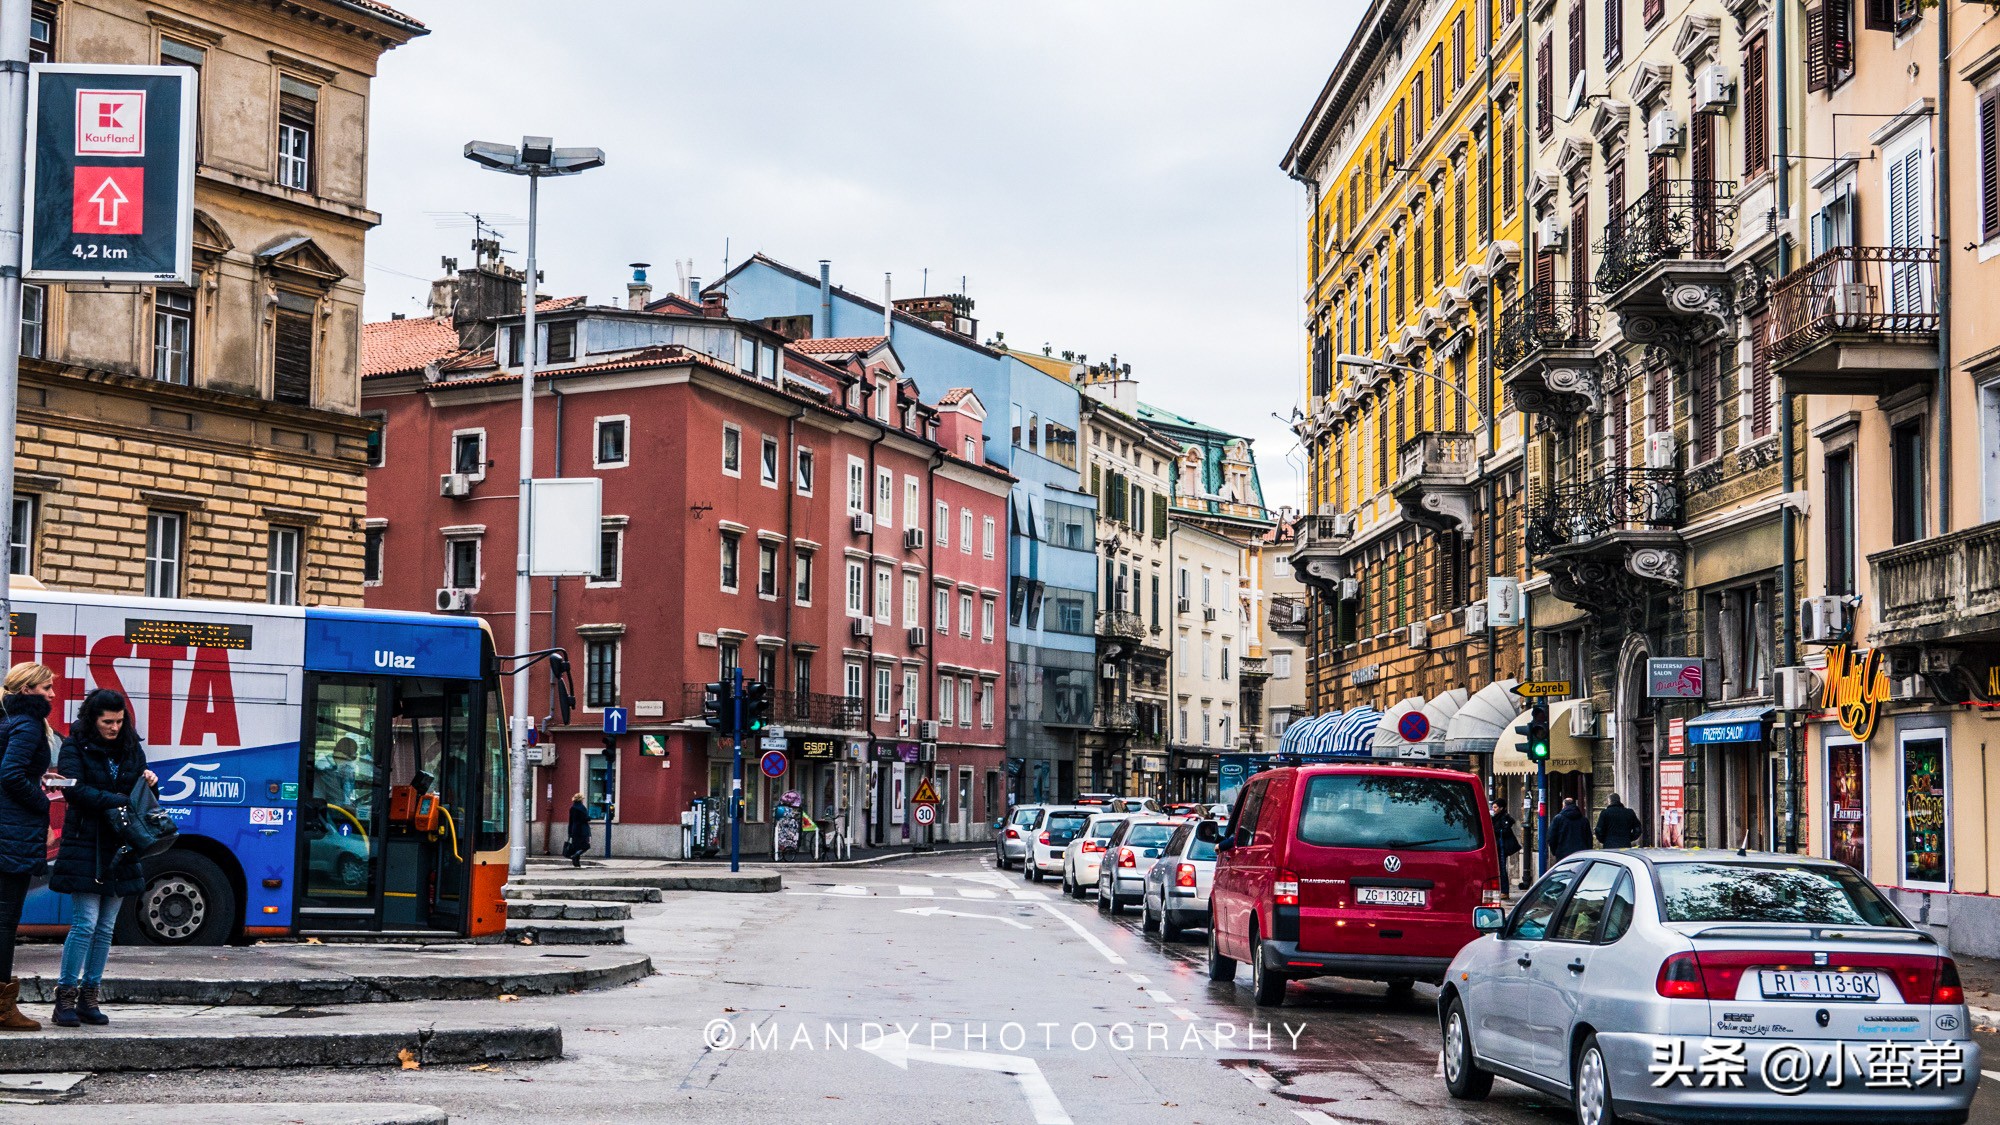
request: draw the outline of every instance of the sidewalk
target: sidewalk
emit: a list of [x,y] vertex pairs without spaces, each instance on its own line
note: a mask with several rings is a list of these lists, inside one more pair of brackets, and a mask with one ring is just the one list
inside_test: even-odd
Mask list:
[[[977,855],[993,852],[992,842],[940,843],[925,851],[915,851],[910,844],[871,848],[854,848],[849,858],[841,860],[800,857],[774,862],[761,851],[741,855],[741,867],[746,870],[769,871],[804,868],[858,866],[940,855]],[[715,858],[672,859],[632,857],[594,857],[585,859],[581,870],[664,870],[694,872],[712,871],[719,867],[726,873],[728,858],[726,852]],[[530,857],[530,872],[539,875],[558,870],[575,871],[567,861],[552,857]]]
[[2000,961],[1968,955],[1954,954],[1953,959],[1957,965],[1966,996],[1966,1003],[1976,1023],[2000,1029]]

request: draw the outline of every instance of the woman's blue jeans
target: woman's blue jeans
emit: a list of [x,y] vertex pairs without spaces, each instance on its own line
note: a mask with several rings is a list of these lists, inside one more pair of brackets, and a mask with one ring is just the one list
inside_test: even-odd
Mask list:
[[116,896],[76,893],[71,895],[71,924],[62,952],[59,983],[60,987],[99,987],[107,961],[122,900]]

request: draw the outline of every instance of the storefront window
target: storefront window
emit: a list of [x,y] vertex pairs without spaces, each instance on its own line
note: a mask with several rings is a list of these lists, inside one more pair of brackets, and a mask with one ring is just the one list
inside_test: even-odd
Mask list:
[[1828,824],[1828,853],[1830,857],[1865,874],[1867,869],[1864,809],[1865,781],[1865,748],[1859,744],[1831,745],[1828,750],[1829,803]]
[[1906,737],[1901,744],[1901,773],[1904,831],[1901,882],[1907,884],[1950,885],[1947,853],[1949,829],[1947,764],[1943,737]]

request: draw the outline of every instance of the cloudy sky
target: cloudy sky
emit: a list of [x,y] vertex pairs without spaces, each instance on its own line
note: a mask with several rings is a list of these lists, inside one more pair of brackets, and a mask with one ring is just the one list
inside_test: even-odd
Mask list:
[[1131,363],[1148,401],[1254,437],[1270,503],[1298,502],[1296,442],[1276,419],[1300,400],[1303,196],[1276,165],[1360,15],[1361,0],[1064,0],[868,0],[673,2],[666,0],[404,0],[433,33],[384,57],[374,89],[371,205],[385,216],[368,245],[368,316],[419,312],[442,255],[467,257],[471,211],[497,220],[508,251],[525,250],[525,183],[477,169],[458,155],[465,141],[548,134],[560,144],[604,147],[607,167],[544,190],[540,252],[548,291],[622,302],[628,262],[651,261],[656,287],[674,286],[680,261],[707,280],[758,250],[804,269],[831,258],[837,283],[874,296],[887,270],[901,295],[954,291],[963,277],[986,336],[999,330],[1013,348],[1070,350]]

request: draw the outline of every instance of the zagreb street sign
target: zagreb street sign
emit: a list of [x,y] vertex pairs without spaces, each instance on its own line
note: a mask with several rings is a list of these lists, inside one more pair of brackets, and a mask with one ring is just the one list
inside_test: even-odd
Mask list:
[[196,74],[191,68],[61,63],[30,66],[29,130],[26,178],[28,226],[24,273],[32,279],[191,285]]
[[1524,682],[1512,689],[1515,694],[1524,698],[1566,697],[1572,693],[1572,682],[1567,680],[1549,680]]

